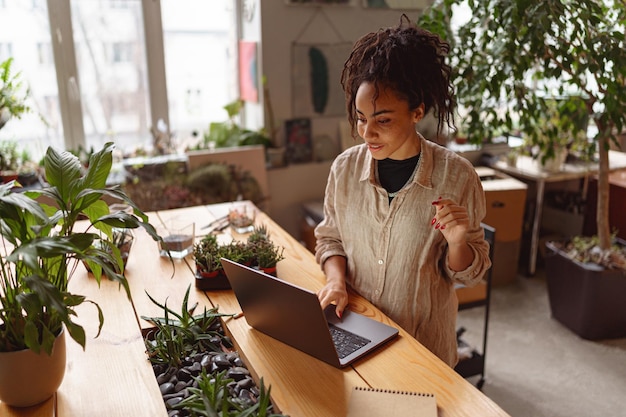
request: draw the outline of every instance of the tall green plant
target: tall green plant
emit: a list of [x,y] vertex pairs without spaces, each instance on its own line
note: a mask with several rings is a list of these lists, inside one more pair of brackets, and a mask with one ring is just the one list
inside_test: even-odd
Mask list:
[[[12,192],[13,183],[0,185],[0,233],[3,239],[0,263],[0,351],[14,351],[28,348],[36,352],[44,351],[50,354],[54,340],[64,326],[72,338],[84,348],[86,341],[84,328],[75,321],[77,314],[75,308],[85,302],[93,303],[98,310],[99,324],[98,335],[105,319],[99,306],[82,295],[70,293],[68,283],[79,262],[87,262],[99,284],[103,272],[110,279],[119,282],[130,300],[131,294],[123,272],[123,263],[120,253],[113,245],[113,228],[144,228],[156,241],[161,239],[145,215],[121,190],[119,186],[107,186],[106,182],[111,169],[113,144],[108,142],[104,148],[91,156],[89,166],[85,171],[77,156],[49,148],[44,158],[46,179],[49,186],[39,191],[20,193]],[[134,209],[133,215],[122,211],[111,213],[103,197],[126,203]]]
[[[425,11],[418,21],[419,25],[436,32],[451,43],[450,57],[454,71],[453,78],[459,106],[465,113],[461,115],[470,132],[470,140],[476,144],[518,129],[532,140],[543,134],[558,140],[556,129],[546,129],[541,133],[542,120],[548,112],[550,104],[545,97],[573,97],[559,103],[558,112],[572,121],[561,126],[573,136],[578,128],[581,116],[575,100],[584,100],[585,115],[597,126],[597,133],[593,139],[599,158],[599,169],[597,225],[601,249],[609,249],[611,237],[608,223],[609,173],[608,153],[609,145],[624,128],[626,121],[626,89],[624,85],[626,74],[626,48],[624,36],[626,21],[626,8],[621,0],[496,0],[466,1],[472,14],[467,22],[455,29],[448,24],[464,0],[441,0]],[[552,146],[553,142],[548,141],[546,147]]]

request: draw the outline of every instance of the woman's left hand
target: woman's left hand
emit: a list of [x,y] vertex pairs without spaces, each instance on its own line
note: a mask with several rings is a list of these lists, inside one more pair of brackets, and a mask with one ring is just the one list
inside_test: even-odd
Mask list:
[[435,215],[431,222],[432,226],[436,229],[440,230],[449,245],[457,245],[467,243],[467,234],[469,227],[469,217],[466,207],[458,205],[456,202],[450,199],[445,199],[440,197],[438,200],[431,202],[436,209]]

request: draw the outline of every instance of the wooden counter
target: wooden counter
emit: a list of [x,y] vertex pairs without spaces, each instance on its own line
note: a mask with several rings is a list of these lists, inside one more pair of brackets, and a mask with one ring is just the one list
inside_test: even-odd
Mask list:
[[[190,303],[199,302],[199,308],[217,306],[222,313],[237,313],[241,310],[231,290],[201,292],[194,287],[193,256],[172,263],[159,257],[157,244],[143,231],[137,231],[127,267],[127,275],[133,299],[132,305],[117,284],[104,279],[99,289],[94,279],[81,269],[71,281],[71,290],[98,302],[105,314],[105,324],[99,339],[93,339],[96,329],[96,310],[89,304],[81,305],[80,320],[86,327],[88,340],[85,352],[74,342],[68,339],[68,361],[65,378],[57,394],[46,403],[26,409],[12,409],[0,403],[0,416],[38,417],[127,416],[165,417],[167,414],[141,339],[141,329],[151,326],[140,316],[162,316],[162,311],[148,299],[146,292],[175,310],[179,309],[187,287],[191,285]],[[225,321],[225,329],[232,337],[241,356],[257,381],[262,377],[266,386],[271,386],[272,400],[282,413],[295,417],[345,416],[352,387],[359,386],[431,393],[436,395],[439,416],[508,416],[502,409],[401,329],[399,337],[344,370],[333,367],[250,328],[244,318],[234,319],[230,318]],[[278,276],[314,291],[322,287],[325,278],[310,252],[263,213],[259,212],[255,223],[267,225],[273,242],[285,247],[285,259],[278,264]],[[227,213],[228,203],[151,213],[151,222],[156,226],[174,215],[195,220],[197,239],[203,231],[200,227]],[[353,310],[397,327],[394,323],[360,296],[352,295],[350,306]],[[246,239],[235,234],[234,238]]]

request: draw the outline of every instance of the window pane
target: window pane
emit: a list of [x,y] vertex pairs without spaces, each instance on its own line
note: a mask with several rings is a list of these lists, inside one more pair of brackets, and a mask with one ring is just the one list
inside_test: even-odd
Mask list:
[[234,0],[161,0],[164,37],[165,61],[171,130],[176,134],[177,142],[184,147],[188,143],[191,132],[196,131],[201,135],[207,129],[211,121],[223,121],[227,119],[227,113],[222,107],[238,97],[236,61],[236,32]]
[[60,114],[56,74],[53,58],[46,2],[35,3],[18,0],[6,0],[0,3],[0,62],[12,57],[14,58],[11,68],[12,75],[21,72],[20,78],[23,82],[22,93],[29,89],[30,93],[27,103],[32,111],[23,115],[21,119],[12,118],[0,131],[0,140],[18,141],[18,147],[21,151],[26,150],[32,160],[38,162],[49,145],[63,149],[63,128]]
[[83,120],[87,149],[93,147],[99,150],[107,141],[114,141],[118,149],[126,153],[132,152],[137,148],[152,149],[152,139],[148,129],[152,123],[149,118],[147,71],[141,4],[140,0],[113,1],[109,0],[72,0],[71,5],[73,31],[83,111]]

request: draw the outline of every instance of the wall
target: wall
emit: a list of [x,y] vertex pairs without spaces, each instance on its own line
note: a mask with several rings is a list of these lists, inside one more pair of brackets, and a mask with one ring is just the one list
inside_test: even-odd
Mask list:
[[[284,145],[284,132],[282,128],[285,121],[294,117],[292,110],[292,46],[295,39],[299,43],[331,44],[341,42],[354,43],[360,36],[383,27],[397,25],[403,11],[363,8],[361,0],[355,0],[353,6],[290,6],[283,0],[259,0],[247,3],[255,3],[256,10],[251,19],[242,25],[242,39],[259,41],[259,53],[260,75],[265,76],[273,110],[275,124],[278,129],[277,142]],[[289,165],[284,168],[268,170],[268,177],[270,192],[269,213],[281,226],[296,238],[300,239],[301,204],[306,201],[323,198],[330,161]],[[312,118],[312,136],[328,135],[340,147],[339,122],[345,119],[345,115]],[[268,126],[262,105],[246,104],[246,126],[254,128]],[[404,11],[413,21],[419,11]],[[333,82],[339,83],[340,73]]]

